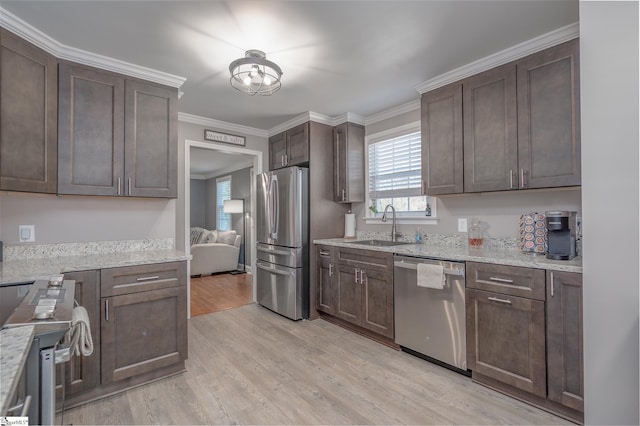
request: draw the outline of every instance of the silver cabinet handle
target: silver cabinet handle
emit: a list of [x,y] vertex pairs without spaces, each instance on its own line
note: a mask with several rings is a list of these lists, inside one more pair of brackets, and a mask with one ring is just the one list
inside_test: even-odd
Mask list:
[[359,269],[355,269],[355,274],[354,272],[355,279],[354,283],[358,284],[359,282],[358,273],[359,275]]
[[553,297],[554,297],[554,273],[552,272],[550,272],[550,296]]
[[423,179],[421,179],[421,195],[426,195],[426,181]]
[[132,186],[132,182],[131,178],[128,178],[128,195],[131,196]]
[[490,277],[489,280],[492,281],[503,283],[513,284],[514,282],[513,280],[507,279],[498,278],[494,277]]
[[526,183],[525,176],[526,174],[525,169],[521,169],[521,187],[524,188],[526,187]]
[[283,166],[284,168],[285,163],[285,159],[284,155],[285,154],[281,155],[281,166]]
[[346,201],[346,189],[342,189],[342,201]]
[[512,169],[509,171],[510,181],[510,189],[514,189],[514,171]]
[[19,417],[26,417],[29,410],[32,399],[31,395],[27,395],[23,401],[21,403],[9,408],[7,411],[7,415],[9,416],[13,416],[19,409],[20,411]]
[[364,284],[364,282],[365,270],[363,269],[361,270],[360,271],[360,284]]
[[105,320],[108,321],[109,321],[109,299],[105,299]]
[[[319,253],[319,255],[324,257],[328,257],[330,256],[330,252],[328,251],[320,250]],[[262,251],[266,251],[268,250],[264,250]]]
[[333,276],[333,264],[329,264],[329,277]]
[[506,299],[502,299],[495,297],[488,297],[488,301],[489,300],[501,303],[508,304],[510,305],[512,303],[510,300]]
[[121,195],[121,179],[122,178],[118,177],[117,182],[117,195]]
[[147,277],[141,277],[136,279],[137,282],[143,281],[156,280],[160,278],[159,276],[151,276]]

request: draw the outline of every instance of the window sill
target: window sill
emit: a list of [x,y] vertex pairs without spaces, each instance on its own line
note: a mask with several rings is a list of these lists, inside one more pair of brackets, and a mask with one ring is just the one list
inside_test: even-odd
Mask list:
[[[411,217],[400,217],[400,216],[396,218],[396,224],[422,225],[437,225],[439,220],[437,217],[430,216],[430,217],[419,216]],[[385,222],[382,221],[380,217],[364,217],[363,219],[367,225],[388,225],[392,223],[390,219]]]

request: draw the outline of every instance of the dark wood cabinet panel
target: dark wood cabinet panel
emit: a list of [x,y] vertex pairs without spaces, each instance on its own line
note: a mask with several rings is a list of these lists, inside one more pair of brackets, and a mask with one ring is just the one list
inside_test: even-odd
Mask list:
[[362,324],[363,327],[382,335],[390,338],[394,338],[393,285],[393,277],[391,273],[372,270],[364,270],[361,276],[361,284],[363,289],[362,300],[363,305]]
[[579,41],[576,39],[526,57],[517,63],[518,105],[518,154],[523,188],[537,188],[581,185],[580,113],[579,86]]
[[57,94],[58,90],[57,73],[57,62],[54,57],[0,27],[0,190],[49,193],[57,193]]
[[101,347],[102,369],[102,384],[107,384],[182,362],[186,359],[187,348],[186,299],[186,286],[182,286],[116,296],[102,299],[104,306],[101,323],[102,342]]
[[471,288],[528,298],[545,301],[545,271],[538,269],[472,262],[467,262],[466,265],[467,288]]
[[361,288],[358,279],[356,268],[339,264],[336,267],[337,280],[336,291],[336,309],[335,316],[357,325],[362,325],[362,317]]
[[508,64],[463,80],[464,130],[464,192],[477,192],[516,189],[518,180],[516,91],[516,68],[514,64]]
[[124,176],[124,98],[125,80],[123,76],[70,63],[61,63],[59,69],[59,108],[58,193],[63,194],[108,195],[121,195]]
[[337,287],[333,259],[333,248],[326,246],[318,246],[316,259],[317,267],[316,305],[317,310],[321,311],[327,314],[335,315],[336,309],[336,299]]
[[548,383],[548,399],[556,402],[580,412],[584,412],[583,345],[582,281],[582,274],[575,273],[547,271],[548,290],[547,295],[547,322],[546,327]]
[[475,373],[487,376],[514,387],[544,398],[546,394],[545,335],[545,302],[472,289],[466,289],[467,338],[467,366]]
[[177,124],[178,120],[177,101],[178,90],[136,80],[127,80],[125,90],[125,175],[127,183],[127,195],[149,197],[177,198]]
[[292,166],[304,164],[309,162],[309,123],[307,122],[286,131],[287,137],[287,151],[286,166]]
[[100,316],[99,271],[95,270],[88,271],[64,273],[65,280],[76,280],[74,299],[87,310],[94,350],[91,356],[72,355],[69,362],[57,365],[57,372],[56,372],[58,400],[62,402],[62,380],[65,380],[65,398],[70,398],[92,389],[100,383]]
[[178,286],[186,284],[186,262],[168,262],[166,263],[139,265],[126,267],[106,268],[101,270],[101,297],[115,296],[129,293],[147,291]]
[[433,195],[463,193],[463,155],[462,84],[457,83],[423,94],[421,98],[421,123],[422,153],[422,178],[426,194]]
[[348,122],[339,125],[334,128],[334,201],[339,202],[363,202],[365,198],[364,178],[364,160],[365,156],[364,147],[364,127]]
[[275,170],[281,168],[285,166],[285,155],[287,151],[286,146],[286,134],[284,131],[269,138],[269,170]]

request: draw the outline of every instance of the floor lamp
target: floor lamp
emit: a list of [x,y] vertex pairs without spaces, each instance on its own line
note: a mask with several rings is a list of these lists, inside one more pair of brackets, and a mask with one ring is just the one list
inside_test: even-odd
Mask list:
[[231,199],[223,201],[223,213],[233,214],[242,213],[243,233],[241,237],[242,245],[242,262],[243,268],[240,270],[232,271],[231,274],[242,274],[246,273],[246,246],[245,248],[246,227],[244,207],[244,199]]

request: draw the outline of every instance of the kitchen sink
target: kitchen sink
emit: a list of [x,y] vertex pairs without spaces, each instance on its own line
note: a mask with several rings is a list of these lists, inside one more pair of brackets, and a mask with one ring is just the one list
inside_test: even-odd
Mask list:
[[380,247],[393,246],[414,244],[410,242],[400,241],[378,240],[370,239],[372,240],[363,240],[350,242],[351,244],[355,244],[369,246],[375,246]]

